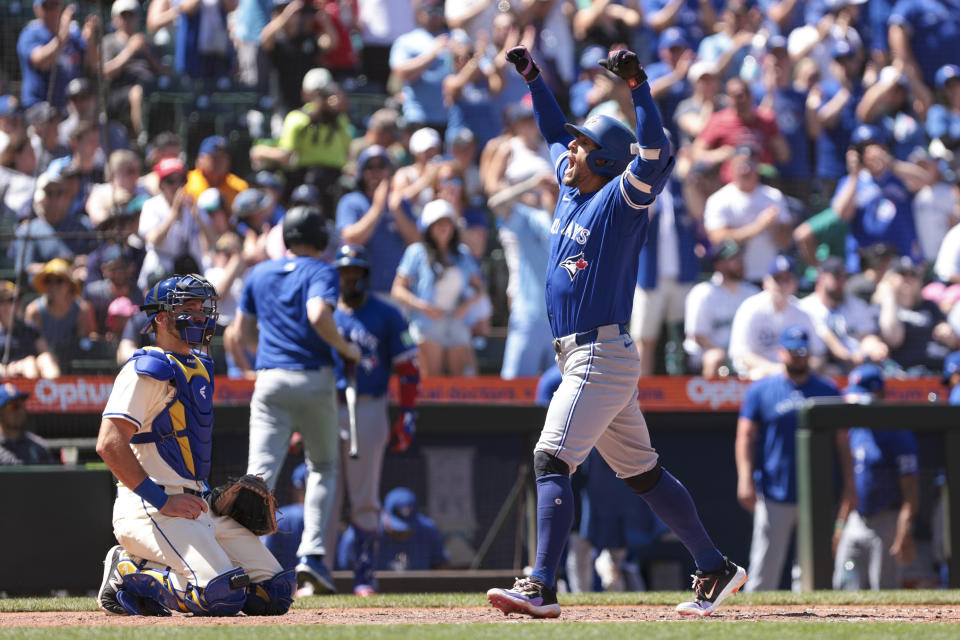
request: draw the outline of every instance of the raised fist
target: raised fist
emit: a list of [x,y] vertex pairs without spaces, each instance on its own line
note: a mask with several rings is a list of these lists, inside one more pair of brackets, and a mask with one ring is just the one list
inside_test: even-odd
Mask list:
[[539,68],[533,60],[529,51],[526,47],[521,45],[508,50],[505,55],[507,61],[515,65],[518,72],[524,77],[525,81],[529,83],[535,80],[540,72]]
[[643,68],[639,63],[637,55],[633,52],[626,50],[615,50],[610,51],[606,60],[600,60],[599,64],[614,74],[627,81],[631,89],[635,88],[647,80],[647,76]]

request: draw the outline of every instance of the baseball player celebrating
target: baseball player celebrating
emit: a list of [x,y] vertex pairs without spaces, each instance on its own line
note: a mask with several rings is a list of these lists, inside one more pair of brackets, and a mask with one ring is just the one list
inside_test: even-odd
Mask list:
[[257,377],[251,402],[248,474],[260,474],[272,488],[285,457],[292,432],[299,431],[303,438],[308,469],[304,503],[304,530],[298,551],[299,561],[296,570],[298,581],[312,584],[315,593],[332,593],[336,591],[323,560],[325,552],[323,539],[336,489],[339,442],[332,348],[350,362],[359,360],[360,348],[342,339],[333,318],[340,290],[336,269],[319,259],[329,240],[322,213],[314,207],[298,206],[287,212],[282,224],[284,243],[292,256],[263,262],[254,267],[245,281],[236,320],[243,345],[256,350]]
[[694,600],[678,605],[677,612],[688,615],[710,615],[719,603],[738,590],[746,579],[746,571],[723,557],[704,530],[689,492],[660,464],[638,404],[639,357],[625,327],[630,317],[639,255],[648,225],[647,210],[666,183],[675,162],[642,68],[633,52],[613,50],[601,64],[629,84],[635,109],[639,145],[630,129],[607,115],[590,118],[581,126],[565,124],[563,114],[525,46],[509,50],[506,55],[529,84],[539,129],[550,146],[561,194],[554,213],[546,288],[547,310],[563,380],[549,404],[545,424],[534,452],[534,467],[537,478],[537,556],[531,577],[518,579],[511,589],[492,589],[486,594],[492,605],[506,614],[516,612],[538,617],[556,617],[561,613],[554,589],[555,575],[574,515],[570,475],[594,448],[684,544],[695,559]]
[[[389,439],[393,442],[391,452],[403,452],[409,447],[415,428],[415,405],[418,392],[419,372],[416,359],[417,347],[408,332],[407,322],[396,308],[369,294],[371,268],[363,246],[347,244],[339,248],[334,261],[340,277],[340,299],[334,317],[338,328],[348,341],[360,346],[361,354],[355,376],[356,404],[355,409],[357,459],[342,455],[346,493],[349,497],[352,524],[356,535],[351,556],[354,570],[354,594],[367,597],[377,591],[373,571],[376,556],[375,541],[380,519],[379,489],[384,451]],[[387,389],[392,367],[400,380],[399,403],[401,411],[391,430],[387,421]],[[341,435],[349,429],[348,406],[340,405]]]
[[215,516],[201,496],[210,492],[207,484],[212,448],[213,362],[196,348],[208,346],[216,326],[216,289],[199,275],[185,275],[164,279],[148,291],[143,308],[149,318],[143,332],[154,331],[157,346],[136,351],[119,373],[104,410],[96,450],[119,481],[113,517],[114,532],[119,544],[108,552],[97,605],[106,612],[123,615],[170,615],[170,609],[204,615],[232,615],[241,611],[254,616],[284,614],[291,604],[295,581],[292,570],[284,570],[256,535],[227,515]]

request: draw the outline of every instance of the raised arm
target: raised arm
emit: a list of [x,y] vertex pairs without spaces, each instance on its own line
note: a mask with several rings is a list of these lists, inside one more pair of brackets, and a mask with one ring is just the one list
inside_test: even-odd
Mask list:
[[523,76],[527,83],[532,97],[535,116],[539,128],[545,140],[550,146],[551,155],[555,163],[559,156],[567,150],[566,146],[572,140],[572,136],[567,132],[564,126],[566,119],[558,103],[541,76],[539,68],[533,60],[527,48],[522,45],[510,49],[506,54],[507,61],[515,65],[518,72]]

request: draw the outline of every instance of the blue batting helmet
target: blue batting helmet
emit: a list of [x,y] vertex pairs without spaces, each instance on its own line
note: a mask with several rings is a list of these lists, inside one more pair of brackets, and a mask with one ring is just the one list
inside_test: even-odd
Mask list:
[[582,125],[565,124],[566,130],[573,136],[583,135],[599,147],[587,154],[587,166],[596,174],[606,177],[615,177],[626,169],[633,157],[631,146],[637,142],[635,134],[621,122],[614,118],[606,115],[598,115],[590,118]]
[[367,259],[367,254],[365,248],[359,245],[353,244],[347,244],[342,246],[338,249],[333,261],[333,265],[338,268],[354,266],[363,268],[369,271],[370,265]]
[[[218,316],[217,307],[218,293],[211,283],[198,274],[188,274],[169,277],[157,283],[147,291],[141,309],[149,317],[141,333],[149,333],[153,328],[153,319],[160,313],[167,312],[175,315],[175,327],[183,341],[192,346],[209,345],[214,333]],[[200,322],[195,321],[197,313],[183,313],[182,308],[187,301],[195,299],[203,301],[201,312],[204,319]]]

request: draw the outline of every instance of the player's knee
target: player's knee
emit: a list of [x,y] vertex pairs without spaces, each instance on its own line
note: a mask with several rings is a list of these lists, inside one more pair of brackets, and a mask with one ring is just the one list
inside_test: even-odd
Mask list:
[[245,614],[258,616],[283,615],[288,611],[293,601],[293,594],[296,588],[296,580],[293,568],[278,573],[265,581],[249,584],[246,588],[246,600],[242,609]]
[[570,469],[567,463],[553,455],[543,451],[537,450],[534,455],[534,467],[536,479],[548,475],[559,475],[570,476]]
[[209,581],[202,591],[190,586],[184,595],[183,600],[187,610],[197,615],[212,616],[231,616],[241,611],[246,600],[247,595],[246,588],[250,583],[249,577],[242,568],[238,567],[221,574]]
[[638,494],[643,494],[651,490],[658,482],[662,474],[663,470],[659,460],[654,468],[646,472],[633,476],[624,479],[624,481],[632,491]]

